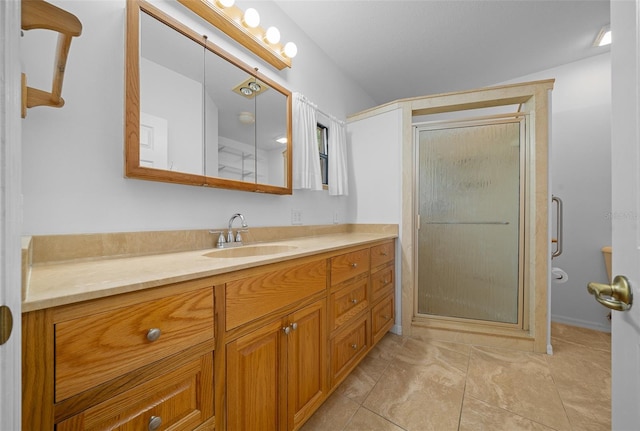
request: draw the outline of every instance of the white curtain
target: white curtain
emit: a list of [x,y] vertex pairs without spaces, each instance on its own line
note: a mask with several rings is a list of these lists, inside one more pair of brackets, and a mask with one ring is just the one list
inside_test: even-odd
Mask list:
[[317,124],[316,115],[317,107],[310,102],[300,93],[293,93],[292,113],[293,165],[293,170],[292,177],[294,189],[322,190],[322,182],[316,131]]
[[344,123],[334,118],[330,118],[329,136],[328,143],[328,176],[329,194],[337,196],[342,195],[348,195],[347,161],[346,128]]

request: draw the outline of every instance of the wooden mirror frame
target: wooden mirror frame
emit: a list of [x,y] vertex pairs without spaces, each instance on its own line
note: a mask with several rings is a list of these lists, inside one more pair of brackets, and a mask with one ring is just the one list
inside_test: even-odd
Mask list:
[[[291,92],[212,43],[205,38],[144,0],[127,0],[126,33],[125,98],[125,177],[154,181],[192,185],[285,195],[292,194],[292,96]],[[287,139],[284,182],[284,186],[279,186],[234,180],[189,173],[172,171],[140,166],[140,11],[146,13],[217,55],[286,96]]]

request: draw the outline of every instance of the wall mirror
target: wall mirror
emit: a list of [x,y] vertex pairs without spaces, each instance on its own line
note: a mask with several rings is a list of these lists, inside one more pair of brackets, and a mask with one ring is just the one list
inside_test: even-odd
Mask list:
[[143,0],[128,0],[127,7],[126,102],[125,175],[131,178],[279,194],[291,194],[291,92],[235,58],[189,28]]

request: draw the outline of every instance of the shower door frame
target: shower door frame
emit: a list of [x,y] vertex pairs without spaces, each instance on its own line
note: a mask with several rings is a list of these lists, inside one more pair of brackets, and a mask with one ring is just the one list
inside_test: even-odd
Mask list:
[[[362,113],[359,118],[371,117],[384,112],[397,111],[400,116],[402,186],[400,191],[402,196],[400,233],[401,261],[400,275],[401,291],[401,330],[404,336],[424,336],[446,340],[503,347],[543,353],[550,351],[550,310],[549,297],[551,254],[550,210],[551,203],[549,158],[550,152],[551,96],[554,79],[504,85],[400,100]],[[527,186],[526,219],[529,223],[531,234],[526,245],[527,258],[524,269],[524,276],[529,288],[526,295],[521,328],[509,328],[490,325],[422,318],[414,313],[415,272],[414,255],[416,248],[414,238],[417,225],[413,188],[414,184],[413,133],[412,126],[414,117],[486,108],[503,107],[507,105],[519,105],[518,111],[529,115],[529,156],[530,163]]]
[[[525,263],[528,257],[527,246],[527,238],[530,234],[530,227],[527,222],[527,184],[529,180],[529,157],[530,142],[528,120],[528,115],[521,112],[498,114],[447,120],[417,122],[412,124],[413,132],[414,183],[413,196],[417,216],[414,240],[415,248],[414,257],[414,284],[413,313],[415,322],[439,321],[457,324],[477,325],[514,330],[528,330],[528,321],[527,317],[529,284],[525,274],[527,270]],[[435,130],[454,129],[466,127],[473,127],[508,123],[516,123],[519,127],[519,173],[518,184],[519,188],[518,199],[518,270],[516,323],[502,322],[465,317],[420,313],[418,309],[419,262],[419,231],[421,222],[419,209],[420,179],[419,149],[420,145],[420,132]]]

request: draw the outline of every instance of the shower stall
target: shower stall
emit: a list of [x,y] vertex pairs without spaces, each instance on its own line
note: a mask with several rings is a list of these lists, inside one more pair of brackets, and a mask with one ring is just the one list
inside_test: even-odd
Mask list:
[[524,234],[526,160],[527,150],[527,115],[517,112],[465,120],[439,121],[414,125],[416,173],[415,196],[418,212],[416,236],[416,314],[435,318],[482,322],[486,324],[513,326],[522,326],[524,281],[523,249],[526,241]]

